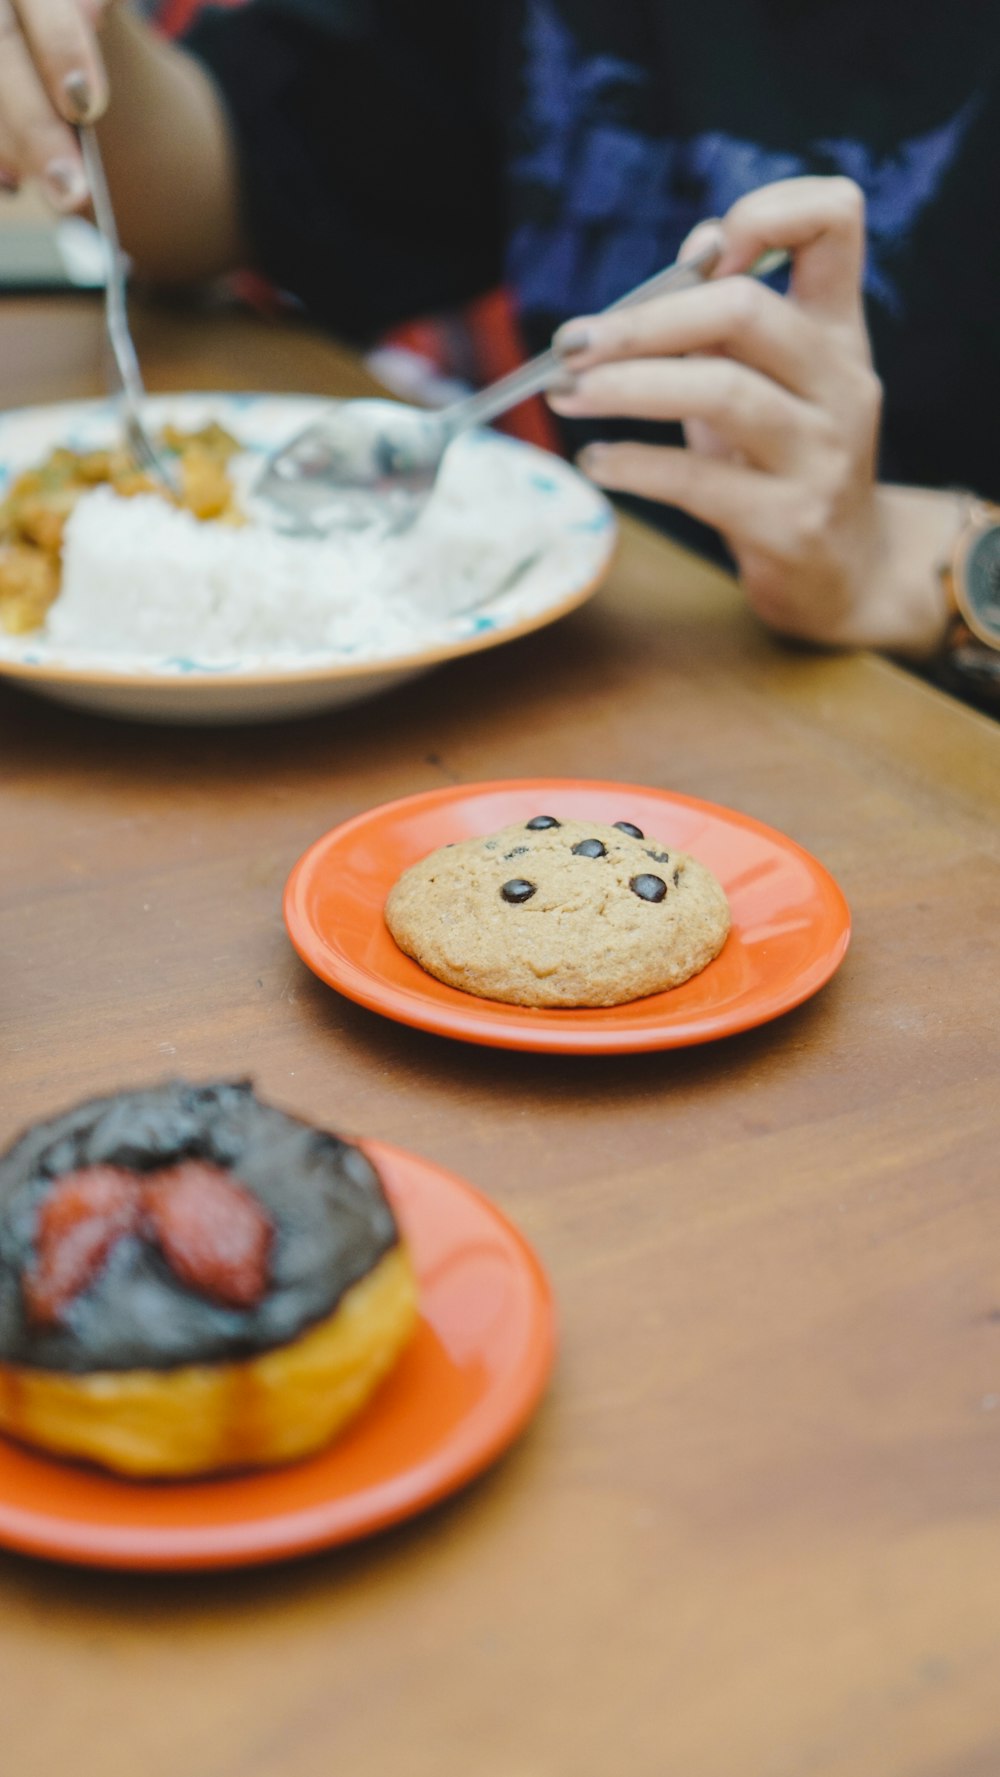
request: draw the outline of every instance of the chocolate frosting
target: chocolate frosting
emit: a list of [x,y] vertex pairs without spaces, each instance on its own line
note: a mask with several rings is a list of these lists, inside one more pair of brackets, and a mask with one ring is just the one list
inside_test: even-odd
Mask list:
[[[349,1287],[368,1273],[400,1237],[375,1168],[356,1147],[258,1101],[249,1082],[219,1082],[196,1086],[178,1081],[91,1101],[26,1132],[0,1160],[0,1361],[69,1372],[155,1368],[244,1357],[289,1342],[311,1324],[328,1316]],[[268,1290],[252,1309],[224,1308],[180,1283],[155,1245],[130,1234],[117,1243],[94,1281],[71,1302],[60,1326],[31,1327],[25,1316],[21,1277],[34,1266],[37,1212],[55,1180],[74,1170],[102,1163],[146,1173],[192,1157],[226,1168],[260,1201],[274,1229]]]

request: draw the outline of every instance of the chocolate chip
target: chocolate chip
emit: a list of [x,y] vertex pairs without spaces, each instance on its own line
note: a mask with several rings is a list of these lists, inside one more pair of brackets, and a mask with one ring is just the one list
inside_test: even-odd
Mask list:
[[488,849],[491,850],[496,849],[498,842],[496,839],[490,839],[484,842],[484,849]]
[[515,879],[508,881],[502,885],[500,892],[502,897],[511,904],[520,904],[525,902],[537,893],[537,886],[523,879]]
[[630,880],[629,888],[640,898],[650,902],[657,903],[663,900],[667,893],[667,884],[659,877],[652,874],[640,874]]
[[656,851],[655,849],[647,848],[647,855],[655,861],[666,864],[670,862],[669,853]]
[[645,836],[642,830],[634,824],[624,821],[618,821],[612,824],[619,830],[637,839],[643,839]]
[[606,848],[597,838],[589,838],[574,844],[571,849],[573,854],[579,855],[589,858],[599,858],[607,855]]
[[508,861],[518,856],[527,854],[529,847],[521,845],[515,847],[510,851],[503,855],[504,861]]
[[563,824],[551,815],[539,815],[526,822],[526,830],[535,831],[558,828]]
[[679,886],[680,882],[680,875],[681,873],[679,867],[673,871],[673,881],[675,886]]

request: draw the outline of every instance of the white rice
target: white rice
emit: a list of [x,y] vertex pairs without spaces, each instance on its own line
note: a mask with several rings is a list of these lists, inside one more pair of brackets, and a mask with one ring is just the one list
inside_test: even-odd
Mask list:
[[103,486],[81,498],[65,530],[61,594],[49,614],[44,639],[59,649],[165,658],[190,656],[207,663],[302,654],[386,656],[424,645],[458,613],[477,606],[558,534],[562,521],[539,505],[532,513],[514,496],[521,471],[513,452],[509,464],[491,450],[450,452],[441,485],[417,526],[399,539],[344,535],[320,542],[286,537],[256,524],[240,528],[201,522],[152,495],[125,499]]

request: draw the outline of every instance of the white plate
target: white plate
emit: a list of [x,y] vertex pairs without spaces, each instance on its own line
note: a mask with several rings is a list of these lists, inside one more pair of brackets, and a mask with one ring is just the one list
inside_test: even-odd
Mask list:
[[[55,647],[42,630],[23,637],[0,636],[0,673],[58,701],[132,719],[192,723],[246,722],[290,717],[357,701],[426,671],[440,662],[487,648],[544,626],[585,601],[603,580],[615,546],[613,511],[605,497],[560,458],[499,434],[483,431],[459,439],[449,454],[448,473],[456,487],[473,468],[478,482],[486,452],[497,504],[483,516],[486,530],[501,518],[506,544],[517,538],[517,555],[531,564],[495,597],[488,582],[469,600],[465,586],[454,602],[466,608],[420,620],[404,650],[396,640],[384,653],[302,652],[221,660],[199,660],[196,637],[184,653],[166,658]],[[213,419],[229,429],[247,451],[263,455],[315,418],[327,403],[310,397],[218,393],[150,397],[148,408],[150,423],[195,428]],[[108,401],[25,409],[0,415],[0,491],[13,474],[39,463],[57,444],[84,450],[107,445],[118,436],[115,411]]]

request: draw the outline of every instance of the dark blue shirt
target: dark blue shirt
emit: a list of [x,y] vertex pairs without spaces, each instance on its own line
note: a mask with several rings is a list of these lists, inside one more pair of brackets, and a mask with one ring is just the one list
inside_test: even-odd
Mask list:
[[927,9],[895,0],[411,0],[254,0],[242,10],[204,14],[190,40],[224,90],[240,145],[248,231],[261,270],[298,297],[315,320],[358,342],[394,321],[462,301],[505,278],[515,295],[529,348],[543,344],[561,319],[601,307],[672,258],[689,228],[762,183],[803,173],[847,173],[868,199],[869,246],[864,293],[877,366],[886,386],[882,473],[892,479],[1000,493],[994,436],[1000,397],[1000,128],[1000,9],[980,0]]

